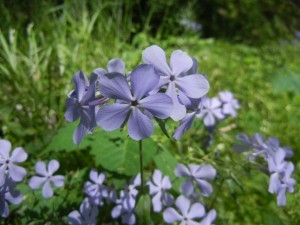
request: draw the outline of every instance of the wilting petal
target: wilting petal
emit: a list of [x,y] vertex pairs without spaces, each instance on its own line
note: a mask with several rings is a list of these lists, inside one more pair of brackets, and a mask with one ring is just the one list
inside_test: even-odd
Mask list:
[[82,71],[78,71],[74,76],[73,78],[74,88],[75,92],[77,93],[78,101],[80,102],[82,98],[84,95],[86,87],[86,82],[87,78],[85,76]]
[[27,158],[28,155],[22,147],[17,147],[17,149],[16,147],[12,153],[10,160],[11,162],[16,163],[24,162]]
[[44,185],[42,190],[42,194],[44,198],[51,198],[53,196],[53,192],[52,188],[50,184],[50,182],[51,181],[47,180]]
[[80,117],[79,104],[77,101],[77,99],[71,98],[67,98],[66,103],[66,111],[64,115],[66,120],[69,122],[72,122],[76,120]]
[[194,174],[194,175],[196,178],[205,179],[214,179],[216,175],[216,170],[210,165],[200,165]]
[[9,207],[6,201],[0,201],[0,216],[4,218],[8,217],[9,213]]
[[188,218],[190,219],[194,219],[203,217],[205,214],[205,210],[204,206],[200,203],[194,203],[191,207],[188,213]]
[[177,198],[175,203],[177,208],[181,211],[183,217],[187,217],[188,215],[188,211],[190,207],[190,200],[184,196],[182,195]]
[[26,175],[26,170],[22,167],[11,164],[10,163],[8,167],[9,169],[9,174],[12,179],[13,180],[17,182],[22,181],[23,179]]
[[152,115],[161,119],[164,119],[170,116],[170,114],[173,108],[173,104],[172,100],[168,95],[161,93],[155,93],[157,94],[150,95],[143,99],[139,102],[142,107],[150,112]]
[[58,169],[60,165],[58,161],[56,160],[51,160],[48,164],[48,174],[51,175],[58,170]]
[[77,145],[79,145],[86,133],[89,131],[87,127],[86,127],[81,121],[75,130],[73,134],[73,142]]
[[193,65],[193,61],[191,57],[185,52],[181,50],[175,50],[177,51],[173,51],[173,52],[170,59],[170,65],[172,70],[172,74],[176,76],[177,76],[188,71],[192,66]]
[[1,155],[5,160],[9,158],[9,153],[11,149],[11,143],[7,140],[3,140],[5,139],[1,140],[0,141],[0,150],[1,148],[0,157],[1,159]]
[[181,192],[188,196],[190,196],[194,191],[194,185],[192,181],[193,180],[188,179],[190,180],[185,181],[181,186],[180,188]]
[[47,179],[48,178],[44,177],[33,176],[29,181],[29,185],[33,190],[34,188],[34,190],[39,188]]
[[37,162],[35,165],[35,169],[36,173],[42,176],[48,176],[48,172],[47,171],[45,162],[41,161]]
[[175,169],[175,171],[174,171],[176,176],[181,177],[189,177],[191,175],[190,172],[186,166],[182,164],[178,164]]
[[173,138],[177,139],[175,140],[180,140],[181,136],[192,126],[193,121],[195,117],[195,112],[191,112],[193,113],[187,113],[180,123],[180,124],[177,128],[173,135]]
[[116,72],[124,74],[123,73],[125,68],[125,64],[123,60],[119,58],[113,58],[115,59],[111,59],[108,63],[107,68],[108,68],[108,72]]
[[183,218],[175,209],[171,208],[168,208],[164,210],[163,214],[163,218],[165,222],[169,223],[173,223],[177,221],[181,221]]
[[156,45],[151,45],[153,46],[148,47],[143,51],[142,56],[144,62],[148,64],[151,64],[164,75],[171,75],[171,71],[167,63],[166,58],[165,52],[160,47]]
[[217,214],[215,210],[213,209],[209,211],[203,220],[202,220],[200,225],[212,225],[212,223],[216,218]]
[[57,176],[52,176],[50,179],[56,187],[62,187],[64,184],[64,176],[60,175],[55,175]]
[[96,117],[97,123],[97,125],[101,127],[106,131],[111,131],[120,128],[126,118],[128,113],[129,113],[130,107],[128,104],[123,104],[116,103],[112,104],[106,105],[99,109],[99,110]]
[[186,109],[184,105],[180,104],[179,100],[178,99],[178,95],[176,90],[175,83],[174,82],[170,82],[167,89],[166,94],[171,97],[173,102],[173,106],[170,117],[174,120],[177,121],[182,119],[186,114]]
[[201,194],[206,197],[208,197],[213,191],[213,186],[212,188],[211,184],[204,180],[199,179],[195,179],[198,187],[201,191]]
[[115,73],[110,73],[103,75],[100,79],[99,90],[105,97],[110,98],[123,100],[129,102],[132,100],[132,97],[128,83],[124,75],[114,72]]
[[208,91],[210,87],[210,86],[207,80],[203,76],[199,75],[187,75],[189,76],[179,77],[175,80],[176,84],[181,91],[189,97],[194,98],[200,98],[205,95]]
[[153,124],[150,118],[141,112],[139,109],[135,108],[131,110],[132,111],[128,121],[128,133],[131,138],[135,140],[141,140],[150,137],[153,132],[154,128],[153,129]]
[[144,96],[146,95],[156,87],[159,82],[160,78],[160,77],[155,71],[153,65],[143,64],[135,68],[132,72],[130,76],[131,85],[133,93],[134,98],[135,100],[139,100]]

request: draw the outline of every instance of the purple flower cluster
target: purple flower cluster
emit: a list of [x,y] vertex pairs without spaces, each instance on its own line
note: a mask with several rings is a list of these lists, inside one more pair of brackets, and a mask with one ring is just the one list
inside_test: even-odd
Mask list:
[[35,166],[35,169],[36,173],[40,176],[33,176],[29,181],[29,186],[34,190],[39,189],[41,185],[42,186],[43,186],[42,190],[42,194],[44,198],[51,198],[53,195],[53,190],[51,184],[57,187],[62,187],[64,184],[64,176],[60,175],[53,175],[59,168],[59,162],[56,160],[51,160],[46,169],[46,166],[45,162],[41,161],[37,162]]
[[[206,214],[204,205],[199,201],[199,197],[202,196],[208,197],[212,193],[213,189],[211,185],[206,180],[214,179],[216,175],[216,170],[210,165],[198,165],[192,164],[187,167],[179,163],[175,169],[176,176],[186,178],[186,180],[181,186],[180,190],[182,194],[176,199],[175,203],[177,210],[171,207],[174,203],[174,197],[167,191],[171,191],[172,186],[170,178],[162,175],[161,171],[155,170],[151,179],[146,183],[149,187],[149,193],[152,197],[152,203],[153,211],[157,213],[163,211],[163,218],[165,222],[169,224],[171,223],[180,222],[180,224],[191,225],[197,224],[206,225],[211,225],[216,217],[216,211],[212,210]],[[195,197],[196,191],[194,187],[195,183],[201,192],[196,199]],[[203,218],[201,222],[196,221],[201,218]]]
[[9,213],[9,207],[7,202],[10,202],[12,204],[18,204],[22,201],[23,197],[19,191],[15,189],[16,184],[22,181],[26,175],[26,169],[15,164],[26,161],[28,155],[23,148],[19,147],[14,149],[10,156],[11,144],[8,140],[0,140],[0,217],[8,217]]
[[293,151],[288,147],[281,147],[278,139],[274,137],[270,137],[269,139],[265,141],[262,135],[256,132],[252,137],[249,137],[245,134],[242,133],[237,135],[237,138],[242,144],[237,145],[234,147],[236,151],[241,152],[248,150],[252,151],[247,158],[251,160],[256,160],[260,156],[267,162],[268,166],[268,170],[270,174],[269,188],[269,192],[277,195],[277,203],[280,207],[286,204],[286,192],[294,193],[294,186],[296,182],[291,176],[294,170],[294,166],[292,162],[285,161],[285,159],[293,156]]
[[[216,125],[217,121],[222,120],[227,116],[237,117],[236,110],[240,108],[238,101],[234,97],[232,93],[228,91],[224,91],[219,93],[220,98],[218,97],[209,98],[206,96],[198,99],[194,99],[181,95],[180,100],[186,107],[189,111],[182,120],[180,124],[176,130],[173,136],[175,139],[179,140],[181,137],[192,125],[194,118],[202,118],[205,126],[208,127],[212,127]],[[198,64],[196,60],[194,60],[194,64]],[[195,68],[198,66],[194,66]]]
[[139,65],[131,71],[129,78],[124,75],[125,64],[122,60],[117,58],[110,60],[107,66],[107,70],[102,68],[95,69],[89,82],[86,76],[80,71],[75,74],[73,79],[74,85],[74,90],[69,93],[66,103],[66,110],[65,117],[67,121],[72,122],[80,118],[80,122],[73,135],[74,144],[79,144],[84,136],[88,132],[92,132],[96,125],[107,131],[111,131],[123,127],[127,124],[128,135],[135,140],[141,140],[150,137],[154,130],[152,118],[165,119],[169,117],[177,121],[183,119],[186,115],[187,106],[180,100],[183,98],[198,100],[208,92],[209,88],[209,84],[205,76],[196,72],[198,66],[197,61],[190,57],[186,52],[179,50],[173,52],[170,59],[170,64],[167,63],[166,54],[160,47],[153,45],[144,50],[142,56],[145,64]]

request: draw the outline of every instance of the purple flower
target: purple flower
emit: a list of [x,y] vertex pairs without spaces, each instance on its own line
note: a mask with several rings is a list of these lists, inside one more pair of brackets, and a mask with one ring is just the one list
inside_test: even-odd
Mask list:
[[0,217],[4,217],[4,218],[8,217],[9,213],[9,207],[7,202],[9,202],[14,205],[18,204],[22,201],[23,197],[22,195],[19,191],[14,189],[15,187],[15,183],[10,179],[12,178],[7,178],[5,183],[0,188]]
[[178,164],[175,169],[175,172],[176,176],[181,177],[187,178],[187,179],[181,186],[181,192],[184,193],[189,196],[190,195],[194,192],[194,184],[195,182],[197,186],[201,192],[201,195],[206,197],[210,195],[212,193],[213,189],[211,185],[206,180],[206,179],[210,180],[215,178],[216,174],[216,170],[210,165],[196,165],[192,164],[188,165],[188,168],[182,164]]
[[232,115],[230,116],[235,117],[237,116],[236,109],[239,109],[240,107],[239,103],[234,97],[232,93],[228,91],[222,91],[224,92],[220,92],[219,95],[222,102],[223,102],[222,111],[225,115]]
[[285,157],[285,152],[282,150],[278,150],[274,156],[269,156],[267,159],[268,164],[269,172],[272,173],[269,184],[269,192],[272,193],[277,193],[279,189],[280,185],[280,177],[284,172],[285,166],[286,168],[287,163],[288,162],[284,161]]
[[280,146],[280,142],[277,138],[270,136],[272,137],[269,137],[267,141],[264,143],[266,148],[268,148],[269,152],[269,154],[275,154],[278,150],[282,149],[285,153],[285,158],[289,158],[293,156],[293,152],[291,148],[287,147],[282,147]]
[[38,189],[43,183],[42,194],[45,199],[46,198],[51,198],[53,195],[53,191],[51,186],[51,182],[54,186],[58,187],[62,187],[64,183],[64,176],[60,175],[57,175],[53,176],[53,173],[57,171],[59,167],[59,162],[56,160],[51,160],[48,165],[47,169],[46,166],[45,162],[41,161],[37,162],[35,166],[35,170],[38,175],[41,175],[39,176],[34,176],[30,179],[29,184],[29,185],[33,190]]
[[90,204],[88,197],[87,199],[86,197],[82,203],[81,203],[80,207],[80,211],[75,210],[68,214],[68,224],[71,225],[94,225],[96,224],[96,220],[99,212],[97,207]]
[[205,97],[207,98],[202,98],[202,100],[201,102],[203,106],[203,108],[200,113],[199,117],[204,118],[204,122],[205,126],[210,127],[215,125],[216,123],[216,119],[221,120],[225,118],[225,116],[222,112],[222,107],[221,109],[222,103],[217,97],[211,98]]
[[185,95],[191,98],[199,98],[203,96],[208,92],[209,88],[209,84],[207,80],[204,76],[195,74],[187,75],[187,73],[193,65],[193,60],[187,53],[180,50],[177,50],[172,53],[170,60],[170,67],[168,64],[166,58],[165,52],[160,47],[156,45],[152,45],[144,50],[142,54],[143,61],[148,64],[152,64],[155,68],[161,75],[160,80],[156,88],[158,89],[167,85],[166,94],[172,98],[173,102],[173,106],[171,114],[171,118],[177,121],[181,119],[185,116],[186,112],[186,108],[179,102],[177,89],[181,91]]
[[92,169],[89,175],[90,179],[93,182],[88,181],[85,183],[84,188],[85,192],[88,196],[93,204],[98,205],[103,205],[103,198],[107,198],[108,196],[108,191],[105,185],[103,185],[103,183],[105,179],[105,174],[103,173],[98,174],[97,170],[96,169]]
[[128,133],[131,138],[135,140],[141,140],[149,137],[153,132],[152,116],[162,119],[169,117],[172,106],[172,99],[165,94],[159,93],[148,95],[150,91],[152,91],[159,82],[159,76],[151,65],[144,65],[137,66],[132,72],[130,78],[131,87],[132,91],[131,91],[126,79],[121,73],[110,73],[103,75],[100,79],[99,90],[105,97],[109,98],[116,99],[116,103],[106,105],[100,108],[97,114],[97,124],[106,131],[111,131],[120,128],[125,122],[128,117]]
[[0,140],[0,151],[1,149],[0,156],[0,186],[4,185],[6,178],[7,175],[14,181],[18,182],[23,180],[23,179],[26,175],[26,170],[22,167],[15,165],[15,163],[17,163],[24,162],[27,158],[27,154],[23,148],[19,147],[15,148],[10,157],[9,155],[11,148],[11,143],[7,140]]
[[201,225],[212,225],[212,223],[216,218],[217,214],[215,210],[213,209],[209,211],[206,215],[204,219],[203,218],[200,224]]
[[79,118],[80,118],[80,122],[73,134],[73,139],[74,143],[78,145],[82,140],[84,136],[87,132],[91,132],[96,125],[95,118],[95,106],[88,103],[95,101],[95,84],[97,77],[94,73],[91,77],[91,82],[89,83],[87,78],[82,71],[79,71],[74,75],[73,80],[74,86],[74,90],[70,92],[66,101],[66,108],[65,119],[70,122],[73,122]]
[[147,184],[148,185],[150,190],[150,194],[152,197],[152,203],[154,212],[159,212],[162,210],[163,206],[170,206],[173,202],[173,196],[165,191],[168,190],[172,188],[171,182],[169,176],[164,176],[163,178],[161,171],[157,170],[155,170],[153,174],[152,180],[148,181]]
[[281,178],[281,182],[280,186],[278,190],[277,201],[278,206],[282,206],[286,204],[286,191],[290,192],[290,193],[294,192],[294,186],[296,182],[295,181],[291,176],[294,170],[294,167],[293,163],[289,162],[288,162],[285,169],[283,177]]
[[178,210],[179,208],[179,212],[175,210],[176,209],[170,207],[164,210],[163,214],[163,218],[165,222],[169,224],[171,223],[180,222],[180,225],[195,225],[200,224],[194,219],[198,219],[201,218],[205,215],[205,211],[204,207],[201,203],[197,203],[191,204],[190,200],[187,198],[181,195],[176,200],[176,206]]
[[125,64],[123,60],[119,58],[114,58],[109,61],[107,65],[107,70],[106,70],[102,68],[98,68],[93,71],[93,73],[97,74],[99,78],[107,73],[116,72],[123,74],[125,69]]

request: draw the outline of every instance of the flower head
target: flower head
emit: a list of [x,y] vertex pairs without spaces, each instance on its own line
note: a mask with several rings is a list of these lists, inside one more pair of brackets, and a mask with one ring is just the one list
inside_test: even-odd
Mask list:
[[171,56],[170,61],[170,66],[168,65],[165,52],[160,47],[156,45],[152,45],[144,50],[142,54],[143,60],[145,63],[153,65],[160,74],[161,75],[159,83],[157,85],[156,89],[166,86],[166,94],[172,98],[173,102],[173,106],[171,114],[171,118],[177,121],[181,119],[185,116],[186,112],[185,106],[180,103],[178,98],[179,90],[185,95],[191,98],[200,98],[206,94],[210,88],[207,80],[204,76],[197,74],[191,74],[187,75],[193,65],[193,60],[186,52],[179,50],[174,51]]
[[210,127],[215,125],[216,123],[216,119],[221,120],[225,118],[225,116],[222,112],[222,102],[216,97],[209,99],[211,98],[205,97],[207,98],[202,98],[202,100],[201,102],[203,106],[203,108],[200,113],[199,117],[203,118],[205,126]]
[[66,106],[65,119],[70,122],[73,122],[79,118],[80,118],[80,122],[73,134],[73,139],[74,143],[78,145],[81,141],[87,132],[91,132],[96,125],[95,116],[95,106],[88,103],[95,100],[95,86],[97,78],[97,75],[93,74],[91,78],[90,84],[87,78],[82,71],[79,71],[74,75],[73,80],[74,86],[74,90],[70,92],[66,101]]
[[62,187],[64,183],[64,176],[60,175],[52,175],[58,170],[59,166],[59,162],[56,160],[51,160],[49,163],[47,169],[45,162],[41,161],[37,162],[35,166],[35,170],[38,175],[41,175],[39,176],[34,176],[30,179],[29,184],[29,185],[33,190],[37,189],[42,185],[43,185],[42,192],[43,197],[46,198],[51,198],[53,195],[53,190],[51,186],[51,182],[54,186],[58,187]]
[[97,114],[97,124],[105,130],[110,131],[120,128],[128,118],[128,133],[131,138],[135,140],[141,140],[147,138],[152,134],[154,130],[152,120],[152,116],[162,119],[169,117],[172,105],[172,99],[165,94],[160,93],[150,94],[148,93],[153,90],[159,81],[159,77],[152,66],[143,64],[137,67],[132,71],[130,78],[131,87],[132,91],[131,91],[126,79],[121,73],[110,73],[103,75],[100,79],[99,90],[105,97],[109,98],[116,99],[116,103],[106,105],[100,108]]
[[15,165],[17,163],[24,162],[27,158],[27,154],[23,148],[19,147],[15,148],[10,157],[11,143],[7,140],[0,140],[0,186],[4,185],[6,178],[6,176],[9,176],[13,181],[17,182],[22,181],[25,176],[26,176],[26,170],[22,167]]
[[198,224],[195,220],[201,218],[205,215],[205,210],[204,206],[200,203],[196,203],[192,204],[191,203],[189,199],[181,195],[176,200],[176,206],[179,211],[179,212],[173,208],[170,207],[164,210],[163,215],[164,221],[167,223],[173,223],[177,221],[182,225],[194,225]]
[[222,102],[223,102],[222,111],[225,115],[231,115],[232,117],[236,117],[237,115],[236,110],[240,108],[240,104],[239,103],[234,97],[232,93],[228,91],[222,91],[224,92],[220,92],[219,95]]
[[161,171],[157,170],[155,170],[153,174],[152,180],[148,180],[147,185],[148,185],[150,190],[150,194],[152,197],[152,203],[154,212],[159,212],[162,210],[163,206],[170,206],[173,202],[173,196],[166,191],[170,189],[171,189],[172,185],[169,176],[164,176],[163,178]]
[[79,211],[75,210],[68,214],[68,224],[71,225],[94,225],[96,224],[96,220],[99,212],[97,207],[91,204],[88,198],[85,198],[81,204],[80,206],[80,210]]
[[210,180],[215,178],[216,174],[216,170],[210,165],[196,165],[192,164],[188,165],[188,168],[182,164],[178,164],[175,169],[175,172],[176,176],[181,177],[187,178],[187,180],[181,185],[181,189],[182,193],[184,193],[189,196],[190,195],[194,192],[194,185],[195,183],[201,192],[201,196],[202,195],[206,197],[210,195],[212,193],[213,189],[211,185],[205,180]]

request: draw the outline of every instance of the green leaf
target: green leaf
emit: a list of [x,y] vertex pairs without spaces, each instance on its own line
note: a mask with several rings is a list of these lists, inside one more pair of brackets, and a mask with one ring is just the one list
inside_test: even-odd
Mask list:
[[175,157],[166,149],[162,149],[154,158],[154,161],[158,169],[161,170],[164,175],[166,175],[170,176],[171,180],[175,178],[174,170],[178,162],[177,161]]
[[141,224],[151,224],[151,214],[150,216],[151,210],[151,203],[150,196],[148,195],[141,195],[139,199],[137,205],[135,209],[135,212],[137,216],[140,225]]

